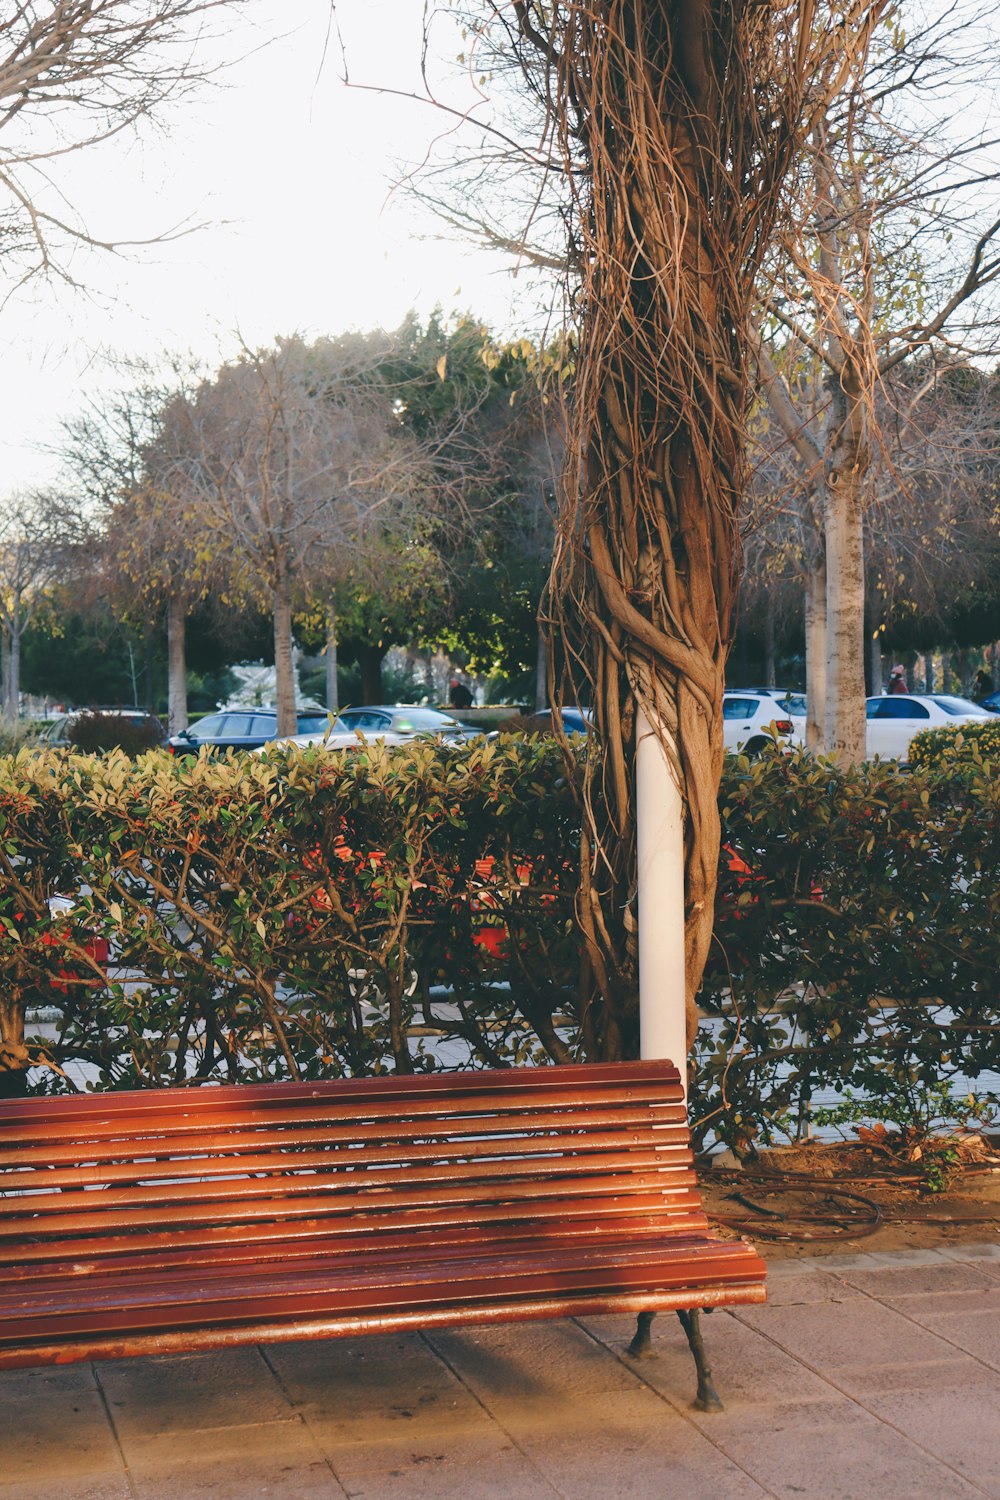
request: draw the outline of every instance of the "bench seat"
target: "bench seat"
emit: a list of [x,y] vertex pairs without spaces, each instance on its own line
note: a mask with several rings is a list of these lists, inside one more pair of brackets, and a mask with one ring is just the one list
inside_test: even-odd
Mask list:
[[763,1301],[764,1265],[749,1245],[714,1237],[699,1204],[678,1073],[670,1064],[647,1062],[253,1086],[220,1086],[8,1101],[0,1104],[0,1368],[223,1347],[236,1344],[616,1311],[649,1312]]

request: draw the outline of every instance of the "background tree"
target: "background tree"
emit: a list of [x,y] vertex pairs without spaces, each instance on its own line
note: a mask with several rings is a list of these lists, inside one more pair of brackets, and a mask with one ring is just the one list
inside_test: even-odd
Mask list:
[[[983,45],[982,18],[970,7],[958,6],[922,25],[893,20],[879,36],[863,70],[844,78],[831,70],[819,73],[815,88],[826,100],[786,182],[780,226],[761,279],[761,379],[772,413],[802,465],[808,697],[827,751],[854,763],[865,755],[865,628],[864,529],[880,456],[893,449],[892,376],[920,351],[926,376],[948,368],[967,355],[992,352],[1000,325],[997,305],[986,296],[1000,274],[994,195],[998,175],[981,128],[968,135],[949,133],[950,98],[990,82],[966,45],[971,28]],[[908,405],[915,397],[912,383],[902,392]]]
[[23,635],[45,601],[49,587],[68,570],[70,562],[84,543],[85,527],[78,509],[72,501],[60,493],[42,491],[27,495],[11,497],[0,503],[0,639],[2,643],[3,671],[2,713],[11,720],[18,718],[21,686],[21,655]]
[[409,506],[427,509],[430,472],[416,442],[405,429],[384,386],[371,376],[370,349],[350,341],[324,341],[312,347],[292,338],[263,351],[247,351],[190,394],[177,394],[163,412],[154,463],[161,485],[204,540],[196,541],[226,563],[231,591],[266,598],[273,618],[278,734],[294,734],[296,718],[292,633],[293,604],[318,581],[327,582],[338,558],[349,557],[373,527],[406,529]]
[[71,281],[70,252],[81,244],[102,249],[118,248],[89,230],[86,213],[68,201],[58,182],[60,164],[67,154],[95,147],[148,120],[161,121],[165,107],[204,81],[211,70],[197,61],[212,13],[238,9],[245,0],[85,0],[16,0],[0,19],[0,238],[8,277],[53,272]]

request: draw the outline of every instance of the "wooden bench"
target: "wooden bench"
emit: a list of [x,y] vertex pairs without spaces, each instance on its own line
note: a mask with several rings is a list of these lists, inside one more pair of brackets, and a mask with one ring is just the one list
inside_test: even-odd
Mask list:
[[667,1063],[637,1062],[328,1082],[209,1087],[24,1099],[0,1103],[0,1368],[227,1347],[240,1344],[625,1311],[641,1314],[632,1354],[648,1349],[648,1325],[657,1310],[678,1310],[698,1365],[700,1405],[717,1405],[701,1345],[697,1308],[764,1301],[764,1264],[747,1244],[715,1239],[700,1206],[677,1070]]

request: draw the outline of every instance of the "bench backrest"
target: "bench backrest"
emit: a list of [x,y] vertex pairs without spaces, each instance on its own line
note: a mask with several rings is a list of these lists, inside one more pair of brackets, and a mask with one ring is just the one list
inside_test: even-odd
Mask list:
[[622,1239],[703,1231],[678,1072],[669,1063],[639,1062],[326,1082],[226,1086],[30,1099],[0,1104],[0,1281],[38,1273],[42,1264],[99,1258],[106,1269],[119,1257],[124,1267],[151,1255],[159,1265],[207,1265],[272,1255],[283,1258],[357,1249],[360,1239],[389,1251],[425,1241],[477,1244],[530,1237],[564,1241],[604,1234]]

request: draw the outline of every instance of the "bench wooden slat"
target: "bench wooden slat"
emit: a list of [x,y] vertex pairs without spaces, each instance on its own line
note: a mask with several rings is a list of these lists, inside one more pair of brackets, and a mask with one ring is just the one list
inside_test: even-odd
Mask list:
[[[22,1210],[0,1224],[0,1241],[11,1237],[99,1232],[106,1229],[148,1228],[217,1222],[222,1218],[232,1222],[318,1214],[339,1215],[380,1209],[384,1215],[429,1204],[448,1205],[464,1204],[476,1210],[505,1196],[492,1181],[450,1187],[447,1182],[430,1181],[419,1190],[396,1187],[380,1206],[370,1187],[363,1192],[317,1195],[309,1178],[299,1182],[293,1179],[284,1181],[278,1205],[272,1195],[266,1197],[220,1196],[217,1202],[187,1199],[177,1204],[153,1200],[144,1207],[120,1208],[112,1203],[96,1203],[89,1212],[56,1212],[43,1218]],[[651,1172],[631,1172],[622,1177],[573,1177],[573,1192],[595,1198],[626,1192],[634,1188],[662,1186],[663,1174],[657,1169]],[[539,1176],[531,1182],[533,1197],[564,1197],[565,1182]],[[694,1188],[694,1173],[678,1170],[679,1186]],[[512,1184],[508,1184],[507,1202],[516,1202]],[[106,1199],[106,1194],[86,1193],[85,1198]]]
[[716,1246],[713,1254],[665,1256],[661,1247],[622,1245],[612,1251],[603,1246],[598,1254],[562,1248],[557,1254],[507,1257],[495,1252],[477,1261],[455,1262],[445,1283],[441,1279],[440,1264],[366,1267],[333,1274],[328,1264],[313,1273],[195,1280],[185,1277],[177,1289],[169,1281],[95,1289],[73,1287],[73,1295],[28,1297],[19,1316],[0,1317],[0,1345],[48,1336],[55,1320],[62,1336],[74,1338],[116,1327],[144,1330],[268,1318],[315,1316],[328,1312],[365,1311],[509,1297],[569,1295],[577,1291],[619,1292],[651,1283],[666,1289],[686,1283],[695,1275],[702,1285],[730,1280],[740,1253]]
[[[0,1124],[0,1136],[9,1168],[112,1162],[140,1155],[147,1160],[172,1159],[185,1154],[239,1155],[248,1150],[264,1150],[313,1145],[341,1146],[385,1141],[385,1122],[356,1121],[317,1124],[314,1116],[308,1125],[275,1129],[263,1124],[252,1129],[208,1130],[202,1128],[176,1133],[164,1127],[155,1134],[140,1136],[118,1132],[100,1137],[88,1132],[86,1139],[46,1139],[44,1144],[21,1144]],[[687,1126],[683,1105],[659,1106],[652,1121],[648,1104],[615,1109],[596,1107],[587,1111],[587,1129],[609,1129],[653,1131],[668,1138],[672,1132],[687,1141]],[[406,1141],[470,1139],[474,1128],[467,1119],[435,1117],[432,1128],[423,1117],[413,1120],[401,1119],[393,1123],[393,1140],[400,1143]],[[531,1113],[531,1127],[540,1131],[564,1132],[567,1128],[567,1111]],[[512,1117],[511,1130],[518,1130],[522,1117]],[[492,1132],[501,1135],[497,1125]]]
[[[159,1089],[94,1096],[51,1096],[13,1101],[24,1108],[15,1114],[11,1102],[0,1103],[0,1132],[6,1142],[31,1144],[36,1140],[100,1140],[113,1136],[141,1139],[144,1134],[180,1133],[213,1127],[225,1131],[316,1123],[317,1119],[346,1122],[414,1119],[519,1116],[536,1110],[579,1113],[580,1095],[572,1086],[502,1089],[499,1085],[443,1087],[453,1075],[428,1075],[401,1078],[395,1075],[401,1096],[395,1100],[387,1079],[345,1080],[308,1086],[282,1083],[246,1088],[253,1097],[240,1101],[241,1086]],[[616,1088],[609,1083],[597,1083],[586,1090],[591,1104],[620,1108],[682,1104],[679,1082],[646,1076]],[[479,1073],[467,1076],[480,1080],[522,1078],[512,1071],[498,1074]],[[534,1072],[587,1072],[579,1069],[542,1068]],[[360,1085],[372,1085],[371,1097],[360,1091]],[[108,1100],[103,1111],[96,1101]]]
[[[84,1241],[87,1259],[72,1259],[72,1241],[49,1247],[50,1255],[0,1268],[0,1287],[14,1288],[29,1282],[36,1286],[127,1275],[141,1278],[173,1271],[203,1269],[208,1273],[252,1263],[268,1269],[275,1262],[303,1264],[326,1259],[342,1261],[356,1256],[359,1230],[352,1236],[326,1234],[317,1226],[315,1233],[295,1239],[276,1230],[275,1236],[252,1240],[241,1234],[216,1235],[209,1241],[177,1244],[177,1236],[162,1237],[154,1248],[130,1249],[131,1239],[101,1255],[95,1253],[100,1242]],[[514,1249],[537,1241],[539,1226],[536,1220],[475,1224],[464,1222],[434,1227],[433,1233],[380,1231],[376,1242],[366,1241],[365,1256],[386,1257],[479,1253],[486,1244]],[[563,1244],[605,1244],[646,1239],[662,1243],[681,1244],[686,1234],[693,1245],[704,1238],[704,1219],[683,1231],[676,1216],[632,1213],[617,1218],[571,1217],[554,1219],[546,1225],[545,1242],[546,1249]]]
[[575,1064],[542,1068],[411,1075],[389,1074],[380,1077],[272,1084],[216,1084],[168,1089],[125,1090],[99,1095],[45,1096],[0,1102],[0,1128],[7,1121],[18,1127],[24,1120],[47,1121],[57,1127],[70,1120],[136,1119],[142,1115],[169,1116],[208,1109],[221,1115],[227,1110],[239,1119],[294,1107],[304,1108],[307,1116],[323,1103],[350,1113],[385,1106],[390,1116],[405,1114],[409,1105],[427,1105],[433,1112],[435,1095],[453,1104],[468,1098],[492,1099],[502,1107],[517,1108],[533,1096],[579,1108],[583,1092],[594,1102],[613,1103],[651,1093],[681,1098],[680,1077],[674,1065],[657,1061],[636,1061],[625,1064]]
[[181,1155],[135,1155],[135,1148],[126,1155],[121,1147],[101,1161],[82,1160],[76,1151],[76,1166],[45,1166],[37,1160],[25,1165],[19,1156],[9,1166],[19,1176],[0,1179],[8,1190],[31,1191],[41,1188],[83,1187],[91,1182],[141,1182],[149,1178],[192,1178],[199,1175],[220,1176],[236,1172],[300,1172],[308,1167],[331,1167],[330,1145],[349,1146],[341,1155],[344,1170],[394,1161],[423,1161],[433,1157],[463,1160],[510,1155],[547,1155],[643,1148],[666,1152],[687,1150],[687,1133],[676,1128],[671,1135],[646,1122],[626,1127],[597,1128],[588,1123],[588,1130],[571,1133],[541,1130],[533,1118],[527,1129],[507,1136],[470,1137],[466,1134],[430,1135],[424,1126],[419,1139],[408,1139],[401,1150],[399,1140],[355,1142],[344,1133],[320,1150],[297,1135],[278,1149],[234,1149],[190,1155],[186,1144]]
[[[531,1234],[545,1233],[546,1239],[576,1232],[581,1225],[598,1225],[610,1236],[626,1237],[633,1225],[655,1224],[661,1236],[708,1230],[698,1194],[692,1191],[665,1201],[662,1193],[633,1193],[618,1198],[541,1201],[532,1205],[530,1219],[513,1218],[510,1204],[480,1206],[475,1218],[485,1232],[495,1225],[507,1228],[522,1222]],[[263,1257],[289,1254],[316,1239],[347,1246],[354,1254],[359,1241],[370,1241],[376,1233],[392,1236],[395,1231],[382,1229],[375,1217],[359,1213],[344,1218],[319,1217],[255,1223],[220,1224],[215,1222],[187,1229],[143,1233],[140,1252],[144,1258],[173,1250],[196,1255],[216,1247],[227,1253],[233,1245]],[[18,1241],[15,1249],[0,1247],[0,1277],[14,1278],[63,1256],[82,1274],[107,1257],[125,1255],[136,1243],[136,1236],[127,1234],[68,1239]],[[469,1228],[469,1214],[458,1207],[411,1208],[406,1216],[411,1238],[426,1232],[444,1240],[451,1231]],[[595,1220],[595,1208],[603,1217]]]

